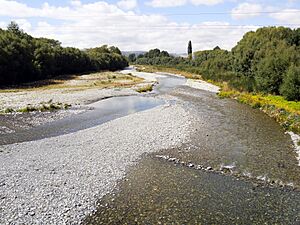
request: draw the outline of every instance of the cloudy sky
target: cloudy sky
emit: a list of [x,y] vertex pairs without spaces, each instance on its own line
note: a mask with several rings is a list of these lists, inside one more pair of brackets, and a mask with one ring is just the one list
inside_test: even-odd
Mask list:
[[256,29],[262,26],[282,25],[292,27],[300,27],[300,0],[170,0],[104,0],[100,1],[94,0],[52,0],[47,1],[41,0],[17,0],[13,1],[7,0],[0,0],[0,27],[5,28],[9,22],[13,20],[17,22],[23,30],[36,37],[46,37],[60,40],[64,46],[72,46],[82,48],[94,47],[104,44],[119,46],[123,50],[147,50],[157,47],[175,53],[182,53],[186,51],[188,41],[192,40],[195,50],[211,49],[217,45],[226,49],[231,49],[245,32]]

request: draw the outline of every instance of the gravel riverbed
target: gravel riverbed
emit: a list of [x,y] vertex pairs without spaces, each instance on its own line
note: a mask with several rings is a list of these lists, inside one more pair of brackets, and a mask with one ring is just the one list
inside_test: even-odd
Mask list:
[[84,105],[106,98],[111,97],[124,96],[135,95],[138,93],[130,88],[101,89],[97,88],[85,90],[70,90],[62,88],[60,89],[40,90],[36,91],[30,91],[8,92],[0,93],[0,110],[10,108],[15,110],[26,107],[29,103],[32,106],[39,106],[43,104],[43,102],[48,102],[69,104],[73,106],[78,105]]
[[114,120],[96,127],[57,137],[30,142],[0,146],[0,224],[77,224],[87,215],[95,210],[97,200],[114,189],[118,180],[122,179],[129,166],[134,165],[143,154],[178,146],[187,141],[192,118],[179,103],[170,105],[165,105],[146,111],[134,114]]

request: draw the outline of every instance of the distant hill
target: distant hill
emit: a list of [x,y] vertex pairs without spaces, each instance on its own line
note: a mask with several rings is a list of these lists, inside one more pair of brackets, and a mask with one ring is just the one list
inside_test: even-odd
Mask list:
[[[147,53],[147,51],[122,51],[122,53],[123,55],[128,57],[130,54],[134,53],[136,55],[141,55]],[[175,57],[180,57],[187,58],[187,53],[171,53],[169,54]]]
[[180,57],[187,58],[188,57],[187,53],[171,53],[169,54],[175,57]]
[[122,54],[125,56],[129,56],[131,54],[139,55],[144,54],[147,52],[145,51],[122,51]]

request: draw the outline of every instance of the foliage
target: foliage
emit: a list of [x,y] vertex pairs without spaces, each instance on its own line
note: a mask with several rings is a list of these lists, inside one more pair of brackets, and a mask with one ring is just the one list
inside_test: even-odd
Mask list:
[[189,41],[188,46],[188,50],[187,50],[189,58],[191,59],[192,57],[193,52],[192,47],[192,43],[193,42]]
[[52,77],[63,74],[82,73],[93,71],[106,70],[116,70],[124,68],[128,65],[127,60],[121,55],[121,51],[116,47],[112,46],[112,47],[103,46],[99,48],[91,49],[84,51],[74,48],[63,48],[60,42],[58,41],[45,38],[34,38],[23,32],[15,22],[11,22],[6,30],[0,29],[0,85],[14,85],[26,82],[39,80]]
[[300,66],[291,65],[288,71],[283,80],[283,84],[282,84],[280,92],[286,99],[291,100],[295,100],[299,101],[300,99]]
[[138,88],[136,91],[140,93],[149,92],[151,92],[153,89],[153,85],[151,84],[147,85],[145,85]]
[[138,57],[134,63],[141,65],[149,65],[171,67],[193,73],[199,74],[205,79],[220,82],[226,81],[231,87],[241,91],[266,93],[278,95],[280,94],[289,100],[299,100],[299,72],[300,60],[300,28],[294,30],[289,28],[281,27],[266,27],[258,29],[256,32],[251,31],[245,34],[243,38],[238,43],[231,51],[222,50],[218,46],[211,50],[199,51],[194,53],[194,59],[190,60],[186,58],[170,56],[169,57],[161,56],[159,49],[151,50],[147,53]]

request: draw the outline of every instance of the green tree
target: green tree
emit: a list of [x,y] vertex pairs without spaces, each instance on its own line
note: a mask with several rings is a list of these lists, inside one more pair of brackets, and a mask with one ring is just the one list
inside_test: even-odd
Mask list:
[[122,69],[128,65],[126,58],[122,56],[119,48],[112,46],[108,48],[106,45],[85,51],[82,51],[76,48],[62,48],[60,41],[44,38],[34,38],[23,32],[15,22],[11,22],[6,30],[0,29],[0,85],[7,85],[16,84],[48,78],[58,75],[65,74],[79,73],[102,70],[115,70]]
[[193,42],[189,41],[188,46],[188,55],[191,60],[193,52],[192,47],[192,43]]
[[299,101],[300,99],[300,68],[299,66],[291,65],[289,68],[289,69],[284,78],[283,83],[280,89],[280,93],[288,100],[294,100]]
[[12,21],[8,24],[7,29],[8,31],[13,33],[17,35],[19,35],[23,34],[23,30],[21,30],[19,26],[15,21]]
[[160,56],[161,57],[170,57],[169,53],[166,51],[161,51]]
[[132,54],[129,54],[128,58],[129,62],[133,63],[134,62],[136,61],[136,57],[137,58],[135,53],[130,53]]

